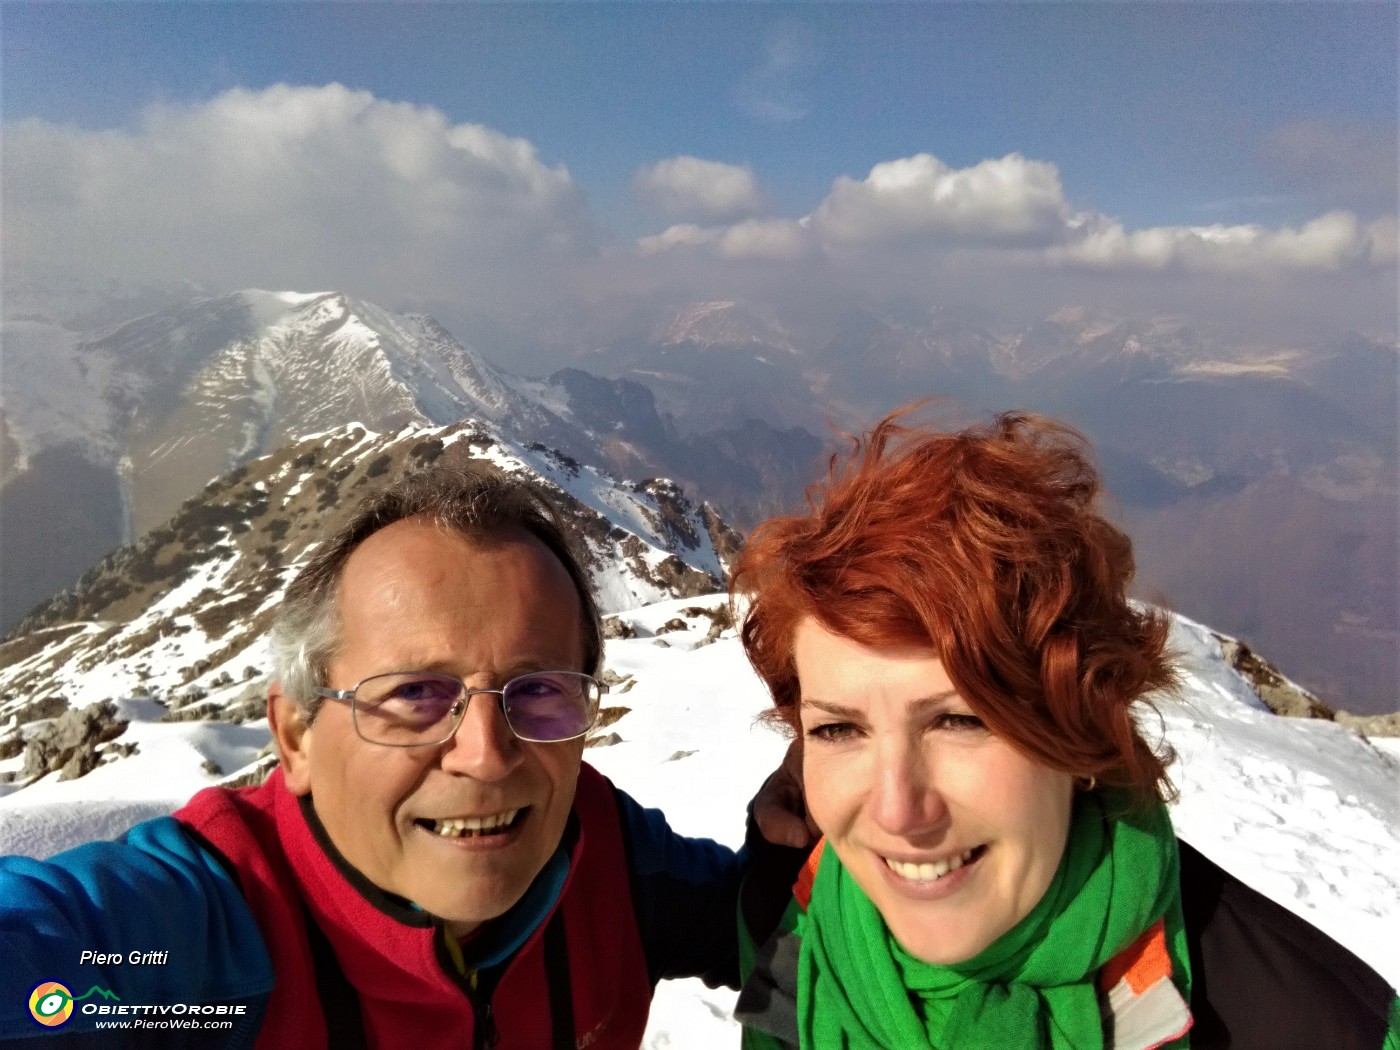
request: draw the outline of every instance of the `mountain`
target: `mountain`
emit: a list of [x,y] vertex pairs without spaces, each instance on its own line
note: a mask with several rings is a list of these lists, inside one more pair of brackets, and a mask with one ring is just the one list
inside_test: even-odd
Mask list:
[[487,423],[470,420],[442,428],[406,427],[394,435],[380,435],[355,425],[304,438],[226,474],[184,504],[169,520],[104,559],[76,585],[30,612],[0,647],[0,721],[15,718],[19,725],[75,707],[123,696],[157,698],[182,718],[207,716],[232,694],[244,699],[265,685],[269,669],[266,636],[281,592],[309,555],[310,546],[350,514],[364,494],[399,474],[437,463],[460,465],[470,462],[539,481],[556,499],[584,555],[605,611],[612,612],[671,597],[707,594],[723,588],[727,561],[741,541],[708,505],[692,503],[671,481],[624,483],[542,445],[510,441]]
[[[830,426],[858,431],[893,407],[933,394],[945,398],[945,414],[959,421],[1017,407],[1055,415],[1080,428],[1092,441],[1117,513],[1137,540],[1141,594],[1279,654],[1286,670],[1342,708],[1394,711],[1400,693],[1400,526],[1400,430],[1397,401],[1400,348],[1393,342],[1352,332],[1316,346],[1239,343],[1177,317],[1129,318],[1070,306],[1029,325],[1008,326],[908,304],[828,310],[829,317],[793,319],[738,299],[710,300],[613,316],[611,336],[595,343],[583,313],[559,321],[552,340],[574,352],[568,364],[537,380],[516,377],[451,336],[429,317],[398,315],[338,294],[247,293],[190,299],[100,330],[65,327],[39,311],[6,321],[4,387],[0,410],[0,631],[78,576],[111,548],[139,535],[216,475],[292,436],[356,422],[379,431],[475,417],[624,477],[669,477],[706,498],[739,529],[794,506],[836,439]],[[86,309],[85,317],[111,317],[124,300],[113,298]],[[138,301],[173,302],[175,288]]]
[[[0,565],[0,630],[59,589],[112,548],[153,528],[209,480],[297,437],[354,423],[388,432],[409,425],[446,425],[468,417],[488,421],[519,440],[545,445],[579,461],[630,476],[669,476],[704,489],[745,518],[756,514],[763,497],[797,496],[820,447],[814,438],[774,430],[752,462],[710,456],[704,435],[683,439],[658,416],[650,390],[624,379],[606,381],[572,368],[540,381],[515,377],[493,365],[425,315],[399,315],[341,294],[249,291],[192,300],[94,331],[75,331],[43,318],[12,318],[5,323],[6,372],[0,412],[0,527],[6,554]],[[768,435],[768,424],[755,420],[746,425]]]
[[930,395],[941,399],[939,417],[955,424],[1013,408],[1040,412],[1071,422],[1090,439],[1110,493],[1109,507],[1137,542],[1140,593],[1279,654],[1288,672],[1340,706],[1376,713],[1400,707],[1400,523],[1394,510],[1400,495],[1400,345],[1354,332],[1316,345],[1262,345],[1236,341],[1177,317],[1123,318],[1080,306],[1065,307],[1029,325],[999,326],[938,307],[833,308],[824,328],[798,326],[740,301],[677,306],[668,319],[575,358],[596,371],[639,379],[657,388],[660,411],[691,421],[740,415],[796,422],[810,432],[827,432],[817,417],[860,431],[893,408]]
[[647,332],[624,337],[579,352],[574,359],[591,372],[642,382],[655,392],[662,414],[683,434],[695,434],[742,425],[746,420],[763,420],[780,429],[795,427],[820,430],[824,419],[821,407],[813,401],[810,385],[803,374],[804,362],[789,331],[776,321],[732,300],[694,302],[681,306]]

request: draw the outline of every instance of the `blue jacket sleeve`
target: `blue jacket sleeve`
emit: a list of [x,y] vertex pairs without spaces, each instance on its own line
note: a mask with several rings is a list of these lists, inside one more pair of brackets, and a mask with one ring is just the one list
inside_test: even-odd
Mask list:
[[[273,979],[271,963],[255,920],[233,878],[216,857],[204,849],[171,818],[160,818],[134,827],[121,841],[90,843],[42,862],[18,856],[0,859],[0,1042],[48,1034],[30,1013],[30,994],[41,982],[61,982],[75,1000],[70,1019],[51,1031],[72,1036],[95,1031],[98,1021],[111,1021],[117,1003],[128,1007],[127,1016],[154,1018],[173,1016],[157,1008],[185,1005],[173,1013],[189,1017],[191,1005],[243,1004],[224,1046],[252,1045]],[[113,1047],[141,1041],[112,1038]],[[136,1006],[152,1006],[150,1011],[132,1011]]]

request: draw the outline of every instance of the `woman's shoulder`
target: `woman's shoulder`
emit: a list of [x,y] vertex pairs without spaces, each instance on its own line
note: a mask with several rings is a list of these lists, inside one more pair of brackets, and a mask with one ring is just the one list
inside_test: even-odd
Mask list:
[[1192,1050],[1225,1047],[1240,1050],[1328,1047],[1332,1050],[1379,1050],[1386,1037],[1389,1013],[1395,994],[1387,981],[1353,953],[1291,911],[1231,875],[1188,844],[1180,843],[1182,905],[1192,968]]

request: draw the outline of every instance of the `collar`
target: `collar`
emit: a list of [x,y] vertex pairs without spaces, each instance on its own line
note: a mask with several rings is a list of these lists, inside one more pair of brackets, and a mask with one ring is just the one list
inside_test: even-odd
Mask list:
[[[307,908],[332,945],[346,975],[357,988],[374,987],[384,998],[413,1000],[422,995],[423,982],[445,990],[458,988],[460,978],[445,947],[444,921],[402,897],[384,891],[351,865],[331,842],[307,795],[299,798],[287,789],[278,769],[264,787],[272,793],[275,825]],[[562,897],[585,841],[576,815],[571,813],[558,851],[517,904],[504,916],[485,924],[469,942],[468,966],[502,963],[537,934]]]

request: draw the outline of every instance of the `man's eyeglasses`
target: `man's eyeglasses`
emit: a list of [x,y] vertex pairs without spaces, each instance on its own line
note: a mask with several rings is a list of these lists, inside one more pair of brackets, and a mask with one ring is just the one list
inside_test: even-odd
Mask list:
[[549,671],[526,674],[507,681],[501,689],[470,689],[455,676],[431,672],[401,672],[371,676],[348,690],[315,689],[316,696],[350,702],[356,732],[366,742],[393,747],[429,746],[444,743],[458,730],[472,695],[483,693],[498,694],[506,723],[517,738],[529,742],[559,742],[575,739],[585,734],[595,721],[601,697],[608,688],[590,676],[581,673]]

